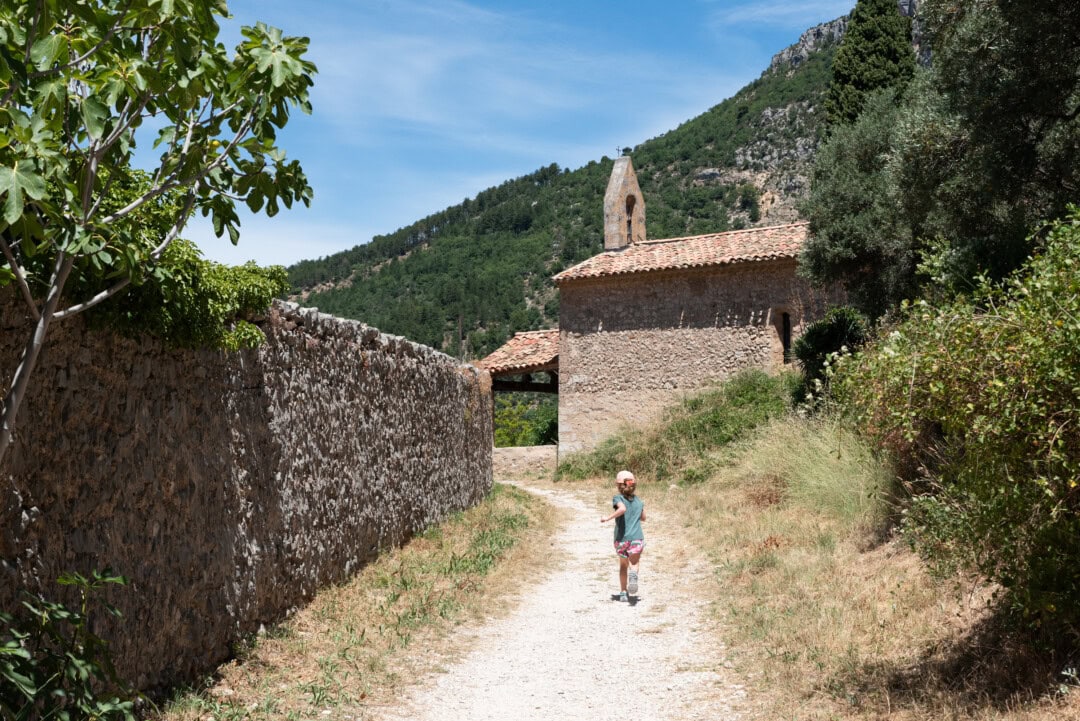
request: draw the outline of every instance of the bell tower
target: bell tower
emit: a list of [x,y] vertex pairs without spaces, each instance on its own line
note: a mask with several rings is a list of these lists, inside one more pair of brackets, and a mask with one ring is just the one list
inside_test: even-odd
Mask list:
[[606,191],[604,203],[604,251],[620,249],[634,243],[640,243],[646,240],[645,219],[645,203],[629,155],[616,158]]

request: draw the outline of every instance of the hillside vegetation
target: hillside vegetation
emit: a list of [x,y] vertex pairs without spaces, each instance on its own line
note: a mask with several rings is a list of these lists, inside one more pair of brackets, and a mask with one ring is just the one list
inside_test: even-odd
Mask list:
[[[1051,719],[1080,718],[1076,660],[1080,651],[1080,402],[1080,162],[1080,6],[1070,0],[925,0],[918,5],[923,30],[933,41],[933,65],[910,74],[901,67],[867,87],[859,112],[833,119],[815,163],[807,210],[811,237],[801,265],[818,283],[846,283],[852,301],[873,324],[866,344],[836,343],[824,357],[805,420],[793,417],[764,427],[755,416],[772,407],[766,396],[725,389],[674,411],[666,429],[634,432],[564,464],[564,475],[608,474],[622,465],[694,486],[674,503],[711,552],[720,608],[744,644],[747,658],[783,696],[769,718]],[[875,22],[891,8],[879,0],[859,0],[867,32],[853,31],[860,13],[853,13],[841,50],[856,57],[903,45],[884,41],[891,24]],[[747,452],[720,442],[727,434],[712,433],[740,418],[751,420],[735,438],[761,433]],[[838,464],[835,460],[866,458],[866,469]],[[865,83],[836,74],[831,83]],[[730,399],[751,398],[749,410]]]
[[559,466],[560,485],[580,481],[608,489],[616,472],[626,466],[638,473],[640,492],[650,509],[650,522],[684,527],[696,553],[708,562],[709,607],[718,621],[722,641],[737,670],[752,682],[751,698],[759,717],[853,721],[888,718],[898,721],[1045,721],[1080,717],[1080,692],[1062,659],[1009,633],[995,613],[994,587],[962,572],[930,573],[897,525],[909,498],[887,456],[831,412],[812,413],[791,404],[794,377],[773,378],[753,370],[683,401],[654,426],[627,428],[592,452],[570,456]]
[[[481,192],[477,196],[354,249],[317,260],[302,261],[288,269],[294,294],[307,294],[305,302],[327,312],[356,319],[464,358],[483,357],[517,331],[556,326],[559,302],[550,279],[556,273],[601,251],[603,243],[602,204],[613,161],[606,157],[573,171],[552,165]],[[819,107],[828,83],[835,46],[828,36],[776,65],[734,96],[674,130],[630,149],[646,201],[649,238],[675,237],[792,220],[795,202],[803,196],[813,151],[823,135]]]

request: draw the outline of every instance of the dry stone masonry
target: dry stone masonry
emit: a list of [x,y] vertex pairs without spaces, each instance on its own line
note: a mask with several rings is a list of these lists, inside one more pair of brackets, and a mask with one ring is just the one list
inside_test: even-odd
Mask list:
[[554,276],[560,291],[558,363],[559,379],[559,454],[589,450],[627,424],[640,425],[655,422],[666,408],[688,395],[749,367],[778,372],[789,358],[793,340],[830,305],[842,299],[838,288],[816,293],[796,273],[797,259],[808,233],[806,222],[670,239],[646,240],[643,227],[639,238],[624,236],[625,206],[645,211],[629,156],[617,161],[605,199],[605,251]]
[[561,285],[560,350],[559,453],[589,449],[627,424],[639,425],[655,422],[665,409],[686,395],[746,368],[760,368],[775,372],[784,367],[785,314],[789,341],[800,334],[806,321],[820,316],[826,301],[797,276],[794,258],[672,272],[620,275]]
[[[268,340],[260,349],[235,353],[171,350],[158,343],[88,330],[80,318],[54,325],[21,416],[16,439],[0,469],[0,609],[13,610],[23,590],[59,592],[53,581],[61,572],[110,568],[131,578],[131,586],[110,590],[108,598],[125,613],[122,625],[97,621],[118,655],[120,672],[143,689],[194,679],[227,657],[238,640],[287,615],[320,587],[343,580],[386,548],[484,497],[492,483],[490,378],[488,374],[428,348],[360,324],[279,302],[262,324]],[[9,382],[28,328],[15,297],[0,294],[0,381]]]

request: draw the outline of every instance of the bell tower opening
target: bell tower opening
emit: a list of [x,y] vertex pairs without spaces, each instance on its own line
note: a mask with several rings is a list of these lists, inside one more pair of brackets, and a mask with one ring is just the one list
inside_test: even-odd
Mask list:
[[604,200],[604,250],[618,250],[634,243],[640,243],[646,241],[645,200],[642,194],[629,156],[622,156],[614,161]]

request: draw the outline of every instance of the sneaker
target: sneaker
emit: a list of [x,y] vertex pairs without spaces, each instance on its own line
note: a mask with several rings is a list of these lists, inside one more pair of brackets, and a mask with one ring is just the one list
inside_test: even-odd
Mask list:
[[621,602],[628,602],[628,596],[627,592],[624,591],[619,594],[619,596],[618,600]]
[[636,594],[638,590],[638,576],[637,572],[630,571],[628,578],[628,586],[627,586],[629,594]]

